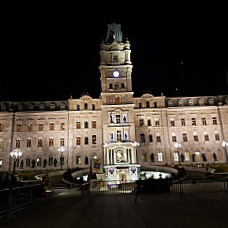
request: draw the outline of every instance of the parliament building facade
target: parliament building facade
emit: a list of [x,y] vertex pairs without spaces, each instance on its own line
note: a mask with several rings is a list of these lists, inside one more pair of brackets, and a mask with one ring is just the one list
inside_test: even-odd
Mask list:
[[[227,147],[222,145],[222,141],[228,142],[228,95],[189,97],[167,97],[163,95],[154,97],[150,94],[144,94],[140,97],[134,97],[132,89],[132,68],[130,43],[127,39],[123,41],[121,26],[117,24],[108,24],[106,37],[100,44],[100,69],[101,92],[100,97],[95,99],[85,95],[77,99],[71,98],[62,101],[18,102],[0,101],[0,171],[12,171],[15,162],[16,170],[43,170],[64,169],[78,167],[89,167],[92,158],[96,157],[102,159],[104,168],[110,177],[116,173],[124,175],[137,175],[137,169],[142,165],[183,165],[227,163]],[[21,150],[21,156],[16,158],[10,157],[10,152],[15,151]],[[126,168],[130,172],[123,172]]]

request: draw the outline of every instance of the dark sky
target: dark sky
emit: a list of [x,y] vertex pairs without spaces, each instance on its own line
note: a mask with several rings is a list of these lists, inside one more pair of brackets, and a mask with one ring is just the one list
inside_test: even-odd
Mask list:
[[[107,23],[121,23],[124,37],[129,39],[131,44],[133,69],[132,77],[134,96],[140,96],[147,91],[155,96],[160,95],[162,91],[166,96],[188,96],[215,95],[227,93],[225,80],[228,67],[227,17],[224,6],[208,5],[155,5],[150,5],[122,6],[120,1],[116,6],[114,2],[110,6],[106,3],[92,6],[88,3],[82,6],[66,5],[26,5],[10,6],[5,8],[5,15],[1,32],[3,40],[1,84],[1,100],[67,100],[71,95],[75,98],[79,98],[83,93],[88,93],[94,98],[98,98],[100,93],[99,52],[99,46],[101,39],[106,36]],[[105,10],[99,9],[105,6]]]

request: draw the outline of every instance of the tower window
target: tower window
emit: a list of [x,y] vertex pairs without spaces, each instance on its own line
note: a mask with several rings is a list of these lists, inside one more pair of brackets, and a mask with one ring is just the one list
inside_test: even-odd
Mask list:
[[86,102],[84,105],[84,109],[87,110],[88,108],[88,104]]
[[109,83],[109,89],[113,89],[113,84],[111,83]]
[[125,88],[125,84],[123,83],[121,83],[121,88],[124,89]]
[[116,55],[113,56],[113,61],[116,61],[114,62],[118,61],[118,56]]

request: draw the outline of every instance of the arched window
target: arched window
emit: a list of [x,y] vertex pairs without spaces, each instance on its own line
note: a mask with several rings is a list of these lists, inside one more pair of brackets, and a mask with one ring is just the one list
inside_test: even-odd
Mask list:
[[87,110],[88,108],[88,104],[86,102],[84,105],[84,109]]
[[111,83],[109,83],[109,89],[113,89],[113,84]]
[[183,153],[182,155],[181,153],[180,157],[180,161],[183,163],[185,158]]
[[85,137],[84,142],[85,145],[88,145],[88,137]]
[[81,163],[81,157],[82,156],[78,155],[76,157],[76,165],[80,165]]
[[153,137],[150,133],[149,138],[149,142],[153,142]]
[[153,152],[150,156],[150,158],[151,162],[155,162],[155,158]]
[[142,156],[142,162],[147,162],[147,156],[146,151],[143,151]]
[[151,120],[149,119],[147,120],[148,126],[151,126]]
[[88,128],[88,121],[85,121],[84,124],[84,128]]
[[214,152],[213,155],[213,160],[215,161],[219,160],[217,158],[217,156]]
[[150,102],[148,101],[146,101],[146,108],[149,108],[150,106]]
[[89,160],[87,156],[85,158],[85,163],[84,161],[85,165],[87,165],[89,164]]

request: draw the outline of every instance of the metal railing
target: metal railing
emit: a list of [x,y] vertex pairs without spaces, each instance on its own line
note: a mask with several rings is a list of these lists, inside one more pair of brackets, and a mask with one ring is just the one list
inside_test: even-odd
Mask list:
[[194,180],[192,181],[180,181],[175,183],[170,186],[170,192],[183,193],[188,193],[213,192],[228,192],[228,181],[200,181]]
[[0,213],[11,210],[15,208],[23,205],[32,201],[43,197],[44,192],[44,188],[42,184],[37,184],[39,185],[34,185],[19,187],[12,188],[10,189],[6,189],[0,190]]
[[135,199],[136,197],[136,183],[134,182],[111,181],[109,181],[97,180],[93,180],[89,183],[83,184],[81,187],[81,196],[82,198],[86,197],[101,196],[107,196],[124,195],[128,194],[129,195],[133,195]]

